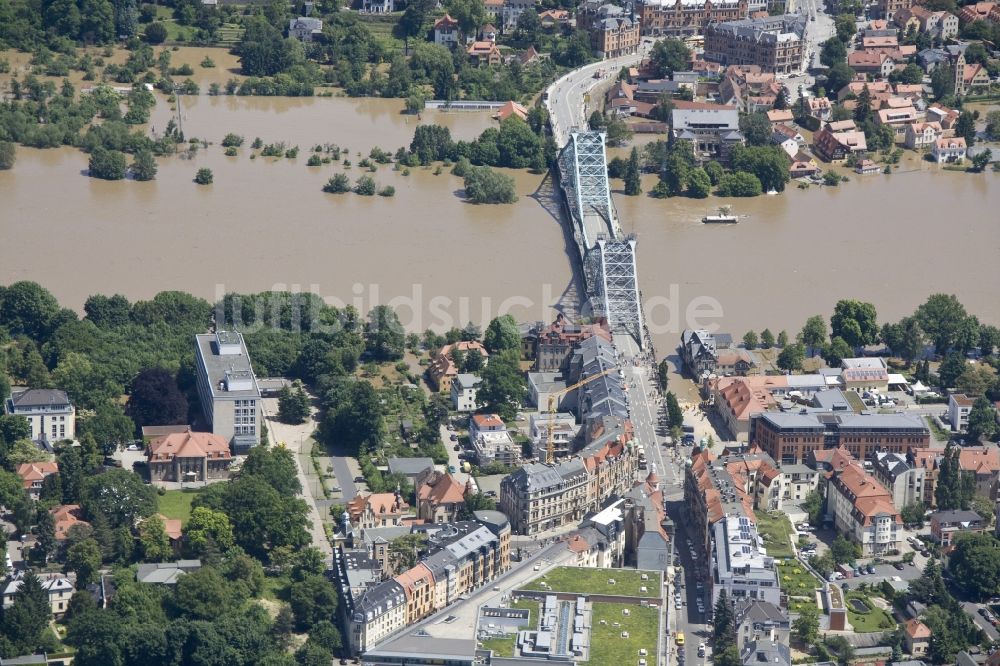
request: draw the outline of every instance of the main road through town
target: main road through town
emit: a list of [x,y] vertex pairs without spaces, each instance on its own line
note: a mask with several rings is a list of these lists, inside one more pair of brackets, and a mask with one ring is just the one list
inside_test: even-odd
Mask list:
[[644,39],[641,43],[639,52],[590,64],[569,72],[549,86],[546,91],[550,122],[556,144],[560,147],[564,146],[573,128],[586,126],[588,114],[598,107],[588,105],[587,100],[589,93],[601,84],[617,76],[621,68],[638,65],[642,58],[652,45],[652,41]]

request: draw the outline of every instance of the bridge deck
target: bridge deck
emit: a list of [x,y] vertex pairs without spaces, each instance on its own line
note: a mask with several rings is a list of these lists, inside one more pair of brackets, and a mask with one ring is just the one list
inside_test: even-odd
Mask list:
[[561,180],[574,227],[574,234],[582,259],[589,298],[596,311],[606,317],[612,330],[630,333],[642,346],[643,322],[636,271],[634,236],[626,237],[622,232],[611,196],[607,170],[604,133],[573,131],[559,157]]

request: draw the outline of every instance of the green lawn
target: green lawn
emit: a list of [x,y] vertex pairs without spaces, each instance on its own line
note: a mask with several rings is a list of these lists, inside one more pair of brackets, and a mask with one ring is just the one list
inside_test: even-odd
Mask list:
[[[658,609],[640,606],[605,603],[593,603],[593,625],[591,633],[589,663],[602,666],[634,664],[638,662],[639,648],[645,648],[647,652],[646,661],[649,666],[657,666],[658,633],[660,629]],[[630,614],[626,618],[621,611],[626,607]],[[628,639],[622,637],[622,632],[628,632]],[[613,626],[615,622],[620,623],[618,627]],[[607,623],[602,625],[601,619]]]
[[539,612],[539,603],[535,601],[527,599],[519,599],[511,604],[511,608],[524,609],[529,610],[529,615],[527,628],[530,630],[535,630]]
[[267,576],[264,580],[264,584],[261,596],[263,599],[288,601],[289,597],[289,592],[291,583],[291,579],[287,576]]
[[182,520],[182,524],[186,524],[190,516],[191,510],[191,504],[200,491],[196,490],[168,490],[165,494],[158,497],[159,512],[168,518]]
[[492,650],[495,656],[500,657],[513,657],[516,644],[516,635],[509,634],[481,641],[482,649],[487,650]]
[[[570,592],[581,594],[608,594],[648,598],[660,598],[661,576],[660,572],[630,570],[569,567],[557,567],[526,585],[523,589],[538,591]],[[542,582],[548,583],[548,588],[540,586]],[[646,575],[648,579],[642,580],[641,575]],[[613,579],[615,584],[609,584],[609,579]],[[639,587],[645,587],[646,591],[642,592]]]
[[756,513],[758,533],[763,537],[768,555],[777,559],[794,557],[791,545],[791,539],[792,527],[786,514],[780,513],[770,513],[761,511]]
[[797,561],[777,563],[780,577],[780,587],[791,597],[814,597],[815,589],[820,586],[820,582]]
[[[871,599],[857,591],[850,591],[845,596],[845,603],[848,613],[848,618],[856,633],[867,633],[896,628],[896,624],[887,612],[875,606]],[[864,614],[855,610],[850,599],[859,599],[863,601],[869,606],[870,610]]]

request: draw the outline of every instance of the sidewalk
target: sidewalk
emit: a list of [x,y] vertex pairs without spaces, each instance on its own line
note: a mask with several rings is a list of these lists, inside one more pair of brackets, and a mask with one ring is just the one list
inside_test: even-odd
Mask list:
[[300,496],[307,503],[310,524],[309,528],[313,544],[326,558],[332,558],[333,550],[324,530],[321,514],[317,507],[316,498],[309,490],[311,486],[300,463],[300,453],[304,440],[311,439],[315,426],[316,409],[311,409],[310,417],[304,424],[296,425],[285,424],[277,421],[277,399],[264,399],[262,403],[263,414],[267,425],[270,442],[273,446],[284,445],[293,455],[299,482],[302,488]]

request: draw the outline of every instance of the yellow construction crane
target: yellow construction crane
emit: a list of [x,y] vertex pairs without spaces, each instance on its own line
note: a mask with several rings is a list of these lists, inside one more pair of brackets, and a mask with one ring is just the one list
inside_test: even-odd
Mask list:
[[618,370],[618,366],[613,366],[599,373],[590,376],[564,389],[551,393],[548,398],[547,412],[549,416],[547,443],[547,453],[546,462],[550,464],[554,462],[554,416],[556,412],[556,402],[559,397],[579,388],[595,380]]

